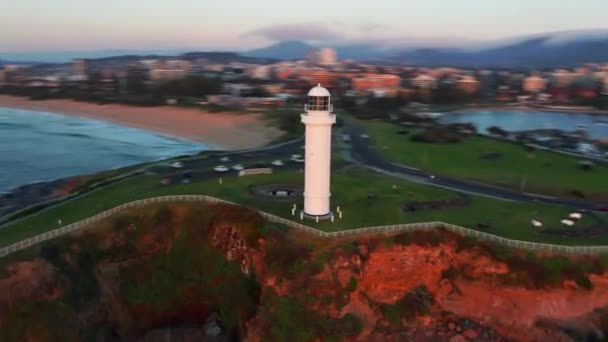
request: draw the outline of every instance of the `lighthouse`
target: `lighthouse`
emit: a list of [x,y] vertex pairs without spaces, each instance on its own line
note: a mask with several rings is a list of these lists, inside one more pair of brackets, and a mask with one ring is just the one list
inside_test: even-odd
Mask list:
[[311,89],[308,94],[308,101],[305,107],[305,113],[301,115],[301,120],[305,127],[305,175],[304,198],[304,214],[308,216],[322,217],[326,217],[330,215],[330,195],[331,151],[331,130],[332,126],[336,121],[335,115],[331,113],[332,109],[329,91],[319,84]]

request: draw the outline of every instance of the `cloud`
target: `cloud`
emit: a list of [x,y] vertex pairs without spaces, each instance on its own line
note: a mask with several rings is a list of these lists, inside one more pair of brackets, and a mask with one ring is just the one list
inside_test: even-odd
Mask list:
[[268,39],[274,41],[297,40],[310,41],[332,41],[341,39],[342,35],[322,24],[316,23],[300,23],[296,24],[281,24],[265,27],[251,31],[245,34],[245,36],[256,36]]
[[386,25],[375,23],[367,23],[360,26],[360,30],[368,32],[384,30],[388,28]]

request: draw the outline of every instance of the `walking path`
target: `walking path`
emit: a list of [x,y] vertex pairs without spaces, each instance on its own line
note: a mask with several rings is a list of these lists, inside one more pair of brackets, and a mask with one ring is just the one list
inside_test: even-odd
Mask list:
[[[515,240],[505,238],[471,229],[437,221],[433,222],[390,225],[369,227],[331,232],[326,232],[258,210],[261,216],[271,222],[282,224],[294,229],[322,238],[333,238],[377,234],[393,233],[444,228],[471,237],[509,247],[535,251],[545,251],[554,253],[575,254],[599,254],[608,253],[608,246],[566,246]],[[213,197],[204,195],[177,195],[173,196],[154,197],[123,204],[78,222],[70,224],[18,242],[0,249],[0,258],[48,240],[71,232],[89,227],[94,223],[102,219],[107,218],[125,209],[144,206],[155,203],[165,203],[191,201],[233,204],[238,204]]]

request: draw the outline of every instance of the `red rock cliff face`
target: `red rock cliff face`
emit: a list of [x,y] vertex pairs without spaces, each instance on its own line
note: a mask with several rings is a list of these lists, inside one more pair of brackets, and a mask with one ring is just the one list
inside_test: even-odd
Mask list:
[[[302,289],[317,297],[330,296],[343,299],[343,303],[328,306],[314,305],[310,308],[338,318],[350,312],[361,318],[363,330],[356,339],[361,341],[390,339],[399,340],[403,338],[427,340],[433,335],[441,339],[468,340],[486,340],[491,337],[521,340],[551,341],[570,340],[554,323],[551,329],[541,322],[568,322],[583,327],[586,319],[575,318],[591,314],[594,310],[608,305],[608,274],[590,274],[589,278],[594,286],[592,290],[583,289],[570,281],[540,289],[536,289],[500,280],[512,272],[508,265],[495,259],[482,249],[458,250],[456,243],[446,242],[433,246],[377,244],[370,238],[359,240],[357,252],[351,253],[342,252],[338,249],[317,274],[300,277],[277,284],[277,274],[268,274],[261,281],[281,295],[291,295]],[[423,285],[433,298],[430,309],[408,322],[401,320],[401,333],[396,335],[385,328],[389,325],[380,307],[384,305],[392,305]],[[351,278],[356,280],[357,287],[351,291],[346,289]],[[447,275],[449,269],[458,270],[454,275]],[[254,265],[262,268],[266,265]]]
[[2,319],[2,314],[14,309],[21,303],[28,301],[41,301],[52,300],[59,297],[63,291],[63,287],[52,266],[46,262],[41,260],[30,261],[16,263],[8,267],[9,276],[0,280],[0,319]]
[[[264,309],[276,304],[269,291],[277,296],[294,298],[303,303],[310,314],[317,314],[321,317],[341,318],[351,315],[358,317],[362,326],[358,334],[344,339],[355,341],[495,341],[511,339],[525,341],[569,341],[576,337],[566,335],[564,326],[581,334],[608,329],[608,310],[595,310],[608,307],[608,274],[596,269],[594,274],[586,273],[593,286],[585,290],[573,276],[550,284],[536,283],[532,287],[528,278],[539,276],[534,268],[527,269],[494,256],[490,250],[476,245],[462,247],[462,237],[442,232],[439,240],[429,244],[427,240],[403,239],[396,237],[364,237],[353,240],[319,240],[293,232],[276,231],[265,236],[252,235],[235,224],[221,220],[211,222],[207,230],[197,236],[192,255],[196,255],[200,244],[210,244],[227,259],[238,263],[243,273],[255,275],[262,289],[260,308],[244,325],[245,341],[269,341],[269,329],[278,324],[268,319]],[[151,256],[164,253],[173,247],[177,229],[168,223],[137,232],[144,227],[129,224],[124,227],[118,225],[114,231],[92,235],[100,249],[126,245],[129,236],[137,236],[132,248],[96,265],[100,286],[100,297],[93,308],[105,316],[97,319],[107,322],[122,336],[129,336],[142,318],[127,311],[120,295],[120,268],[131,263],[144,261]],[[29,301],[51,301],[60,297],[66,286],[49,263],[37,259],[13,264],[8,269],[8,275],[0,279],[0,321],[16,305]],[[160,317],[168,317],[179,326],[181,318],[195,316],[211,310],[195,297],[186,297],[180,304],[173,307],[174,311],[156,313]],[[593,262],[591,258],[582,257],[570,262],[580,267]],[[188,214],[182,209],[172,211],[172,220]]]

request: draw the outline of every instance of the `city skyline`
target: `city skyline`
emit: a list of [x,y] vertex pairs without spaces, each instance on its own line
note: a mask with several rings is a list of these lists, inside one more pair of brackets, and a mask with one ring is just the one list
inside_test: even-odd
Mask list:
[[461,1],[447,4],[436,0],[412,3],[389,0],[371,3],[353,4],[339,1],[330,3],[318,1],[284,3],[273,0],[253,3],[234,1],[204,3],[187,0],[173,1],[152,0],[145,3],[111,1],[85,4],[69,0],[55,0],[52,6],[41,8],[38,2],[26,0],[5,5],[2,12],[12,14],[3,20],[3,35],[0,39],[0,47],[2,53],[45,51],[120,49],[191,49],[243,51],[286,40],[298,40],[327,45],[336,45],[363,42],[373,42],[389,46],[402,45],[433,45],[452,46],[473,45],[485,42],[552,32],[601,29],[606,27],[603,16],[608,8],[608,3],[601,0],[589,0],[582,6],[574,1],[539,0],[532,3],[524,1]]

